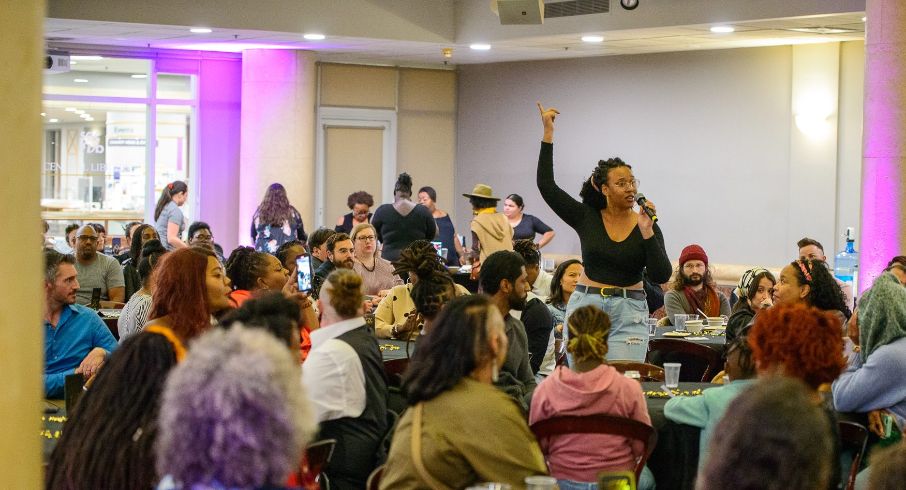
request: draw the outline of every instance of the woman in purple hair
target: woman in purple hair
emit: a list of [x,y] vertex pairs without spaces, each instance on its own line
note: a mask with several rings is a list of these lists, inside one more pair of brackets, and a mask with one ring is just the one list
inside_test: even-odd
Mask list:
[[234,326],[230,330],[214,329],[193,342],[191,353],[181,365],[172,372],[166,384],[160,411],[157,456],[157,474],[164,476],[158,489],[235,488],[249,489],[280,489],[300,460],[302,449],[316,431],[315,418],[303,391],[299,364],[290,351],[272,335],[262,330]]

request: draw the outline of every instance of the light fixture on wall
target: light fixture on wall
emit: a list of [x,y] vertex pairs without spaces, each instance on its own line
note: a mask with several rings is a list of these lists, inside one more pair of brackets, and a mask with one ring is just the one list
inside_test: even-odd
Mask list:
[[833,102],[833,98],[827,94],[823,94],[818,91],[812,91],[801,97],[795,102],[794,113],[794,118],[796,126],[801,132],[810,137],[815,138],[819,138],[828,134],[832,127],[831,120],[834,111]]

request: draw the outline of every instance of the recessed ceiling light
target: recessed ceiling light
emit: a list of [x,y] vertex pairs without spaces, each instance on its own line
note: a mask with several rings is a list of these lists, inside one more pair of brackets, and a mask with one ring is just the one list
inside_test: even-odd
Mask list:
[[866,22],[867,18],[867,17],[864,16],[861,18],[862,22]]
[[323,40],[327,37],[324,34],[314,33],[303,34],[303,38],[307,40]]
[[132,73],[131,78],[138,79],[142,79],[147,78],[147,75],[145,74],[133,74]]
[[213,29],[207,28],[197,27],[199,28],[191,28],[190,31],[191,33],[200,34],[204,34],[211,33]]
[[59,122],[59,119],[55,118],[50,118],[48,122],[52,123],[56,123]]
[[75,65],[79,63],[76,61],[71,59],[70,61],[70,65]]
[[92,55],[74,55],[70,57],[71,60],[86,61],[98,61],[103,59],[103,57],[102,56]]
[[64,109],[66,110],[64,111],[69,112],[76,112],[77,110],[76,108],[72,107],[68,107]]
[[603,36],[595,35],[588,35],[580,37],[582,41],[588,43],[599,43],[604,41],[604,37]]
[[80,117],[84,119],[87,119],[93,117],[88,114],[81,114]]
[[43,112],[39,114],[43,117],[47,116],[46,115],[46,114],[47,113]]
[[480,43],[470,44],[470,49],[475,50],[490,50],[492,45]]
[[735,28],[731,26],[714,26],[709,29],[713,33],[731,33],[735,31]]
[[79,115],[87,114],[86,113],[86,111],[82,110],[75,110],[73,112]]
[[77,78],[72,80],[74,81],[72,82],[79,83],[88,83],[88,81],[87,79]]

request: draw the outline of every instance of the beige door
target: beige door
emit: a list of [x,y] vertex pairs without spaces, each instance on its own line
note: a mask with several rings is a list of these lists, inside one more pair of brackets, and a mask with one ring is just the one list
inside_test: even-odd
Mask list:
[[350,212],[346,202],[349,194],[363,190],[374,196],[375,204],[372,211],[382,202],[383,163],[384,151],[384,127],[362,127],[328,126],[324,128],[324,225],[332,229],[339,217]]

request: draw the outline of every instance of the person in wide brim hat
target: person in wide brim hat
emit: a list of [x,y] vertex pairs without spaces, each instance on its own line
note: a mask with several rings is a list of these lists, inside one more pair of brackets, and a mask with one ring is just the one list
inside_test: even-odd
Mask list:
[[462,194],[472,203],[474,217],[470,225],[472,233],[472,253],[473,273],[477,272],[477,265],[493,252],[500,250],[513,250],[512,240],[513,231],[506,217],[501,213],[497,212],[496,205],[500,198],[493,196],[493,190],[490,186],[483,184],[476,184],[471,193]]
[[465,197],[472,198],[489,199],[495,201],[499,201],[501,198],[493,196],[493,189],[489,186],[485,184],[476,184],[473,189],[471,193],[467,193],[461,194]]

